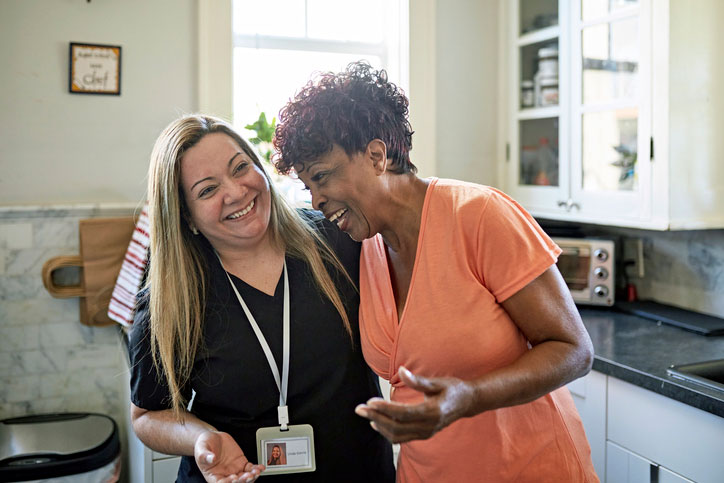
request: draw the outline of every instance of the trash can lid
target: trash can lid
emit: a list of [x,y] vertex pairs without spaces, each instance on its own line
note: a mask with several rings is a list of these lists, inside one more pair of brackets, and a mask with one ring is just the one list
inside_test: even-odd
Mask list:
[[102,445],[116,434],[116,423],[106,415],[83,413],[60,413],[30,416],[8,419],[0,421],[0,464],[7,459],[16,459],[25,455],[51,455],[66,456],[90,451]]

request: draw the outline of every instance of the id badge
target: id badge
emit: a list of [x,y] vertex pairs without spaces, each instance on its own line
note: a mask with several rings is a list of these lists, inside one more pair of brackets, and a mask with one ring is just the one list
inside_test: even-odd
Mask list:
[[313,429],[311,425],[304,424],[302,425],[289,425],[287,430],[283,431],[280,426],[259,428],[256,433],[258,463],[266,465],[266,470],[260,475],[311,472],[316,470]]

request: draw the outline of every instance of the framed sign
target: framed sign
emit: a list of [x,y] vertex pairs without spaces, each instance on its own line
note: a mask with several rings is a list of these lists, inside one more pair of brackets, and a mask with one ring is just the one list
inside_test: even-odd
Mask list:
[[69,93],[90,94],[120,95],[121,75],[121,46],[116,46],[79,43],[71,42],[69,56]]

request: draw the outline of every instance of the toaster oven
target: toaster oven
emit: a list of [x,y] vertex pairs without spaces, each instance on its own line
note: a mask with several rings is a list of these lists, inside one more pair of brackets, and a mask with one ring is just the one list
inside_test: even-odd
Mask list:
[[557,266],[576,303],[588,305],[613,306],[615,300],[615,281],[614,264],[615,246],[613,240],[586,238],[561,238],[553,237],[553,241],[562,249],[557,262]]

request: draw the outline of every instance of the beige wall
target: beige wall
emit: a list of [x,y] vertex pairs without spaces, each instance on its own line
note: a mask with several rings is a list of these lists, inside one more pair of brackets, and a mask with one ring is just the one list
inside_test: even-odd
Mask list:
[[499,17],[497,0],[410,0],[410,118],[414,132],[411,158],[418,167],[420,175],[454,178],[486,184],[497,184],[496,158],[498,85]]
[[[81,203],[136,203],[144,196],[146,171],[152,143],[162,128],[180,113],[197,109],[197,0],[63,0],[1,0],[0,5],[0,137],[0,206]],[[70,41],[122,45],[121,96],[68,94],[68,45]]]
[[[152,143],[162,127],[179,114],[200,109],[199,79],[206,84],[214,79],[198,74],[198,42],[198,0],[95,0],[1,0],[0,13],[0,111],[0,206],[83,203],[135,203],[144,197],[146,169]],[[412,125],[415,130],[413,157],[423,176],[451,177],[489,184],[495,183],[496,121],[495,117],[498,19],[496,0],[410,0],[410,88]],[[73,41],[122,45],[122,96],[68,94],[68,43]]]
[[437,176],[461,179],[486,184],[496,184],[496,138],[497,120],[498,4],[497,0],[438,0],[436,8],[436,37],[437,63],[435,72],[436,78],[436,130]]

